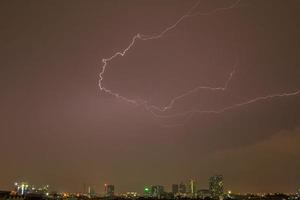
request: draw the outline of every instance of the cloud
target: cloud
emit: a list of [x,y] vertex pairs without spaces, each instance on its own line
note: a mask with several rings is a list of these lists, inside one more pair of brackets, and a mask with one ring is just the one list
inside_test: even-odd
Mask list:
[[300,184],[299,180],[300,174],[298,170],[300,166],[299,154],[300,150],[300,128],[289,131],[281,131],[273,135],[268,139],[261,141],[249,146],[236,149],[226,150],[220,151],[214,154],[211,159],[211,162],[216,164],[216,166],[221,166],[219,170],[223,171],[223,172],[227,178],[226,183],[227,188],[237,190],[235,191],[260,192],[295,192]]

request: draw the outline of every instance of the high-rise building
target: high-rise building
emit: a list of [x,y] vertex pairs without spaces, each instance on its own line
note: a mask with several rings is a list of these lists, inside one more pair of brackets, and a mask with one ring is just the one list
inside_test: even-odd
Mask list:
[[23,195],[27,194],[30,190],[29,184],[25,182],[23,182],[17,183],[16,181],[15,185],[17,194],[22,195]]
[[182,181],[179,185],[179,193],[182,194],[186,194],[186,186]]
[[151,195],[151,191],[150,187],[146,186],[144,186],[144,190],[143,190],[145,198],[146,197],[150,197]]
[[172,184],[172,193],[175,195],[179,193],[179,185],[177,184]]
[[151,189],[151,196],[157,198],[161,198],[163,196],[164,192],[164,187],[160,185],[154,185],[156,186],[152,186]]
[[89,198],[96,196],[95,190],[94,187],[88,186],[88,190],[87,193],[88,197],[91,197]]
[[213,199],[220,199],[223,195],[223,189],[224,191],[223,187],[224,183],[223,182],[223,176],[221,175],[216,175],[211,177],[210,176],[209,183],[209,188],[210,194]]
[[186,191],[189,196],[194,196],[196,193],[196,185],[195,181],[191,179],[191,181],[190,179],[187,185],[187,191]]
[[110,196],[114,196],[114,188],[115,190],[114,185],[110,185],[106,184],[103,186],[105,186],[104,190],[105,192],[105,196],[112,197]]

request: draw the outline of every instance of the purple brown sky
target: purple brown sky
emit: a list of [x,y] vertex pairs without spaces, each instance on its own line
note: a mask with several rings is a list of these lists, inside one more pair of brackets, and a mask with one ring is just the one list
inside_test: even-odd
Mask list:
[[[126,47],[135,33],[154,34],[172,24],[194,5],[195,1],[110,0],[96,1],[7,1],[0,2],[0,43],[1,59],[0,78],[1,98],[0,127],[2,160],[0,166],[0,188],[9,189],[15,180],[25,180],[35,184],[49,184],[60,190],[82,191],[84,184],[95,186],[98,192],[102,192],[104,183],[115,183],[117,191],[141,191],[143,185],[160,184],[168,185],[192,178],[197,179],[199,188],[207,187],[207,178],[216,173],[224,174],[226,189],[241,192],[283,191],[292,192],[300,188],[300,95],[251,104],[217,115],[195,115],[183,126],[167,128],[160,125],[167,122],[157,120],[142,108],[131,105],[100,92],[98,85],[98,76],[101,66],[101,60]],[[161,106],[167,104],[171,98],[199,85],[223,86],[238,57],[238,67],[226,93],[201,91],[176,104],[175,110],[202,109],[216,109],[256,97],[270,94],[297,91],[300,87],[300,37],[300,2],[296,0],[242,0],[239,7],[212,15],[189,18],[158,41],[138,41],[135,47],[124,57],[113,60],[105,73],[104,86],[125,96],[136,99],[147,99],[150,103]],[[201,0],[197,11],[207,11],[230,5],[235,1]],[[171,119],[166,123],[178,123],[179,119]]]

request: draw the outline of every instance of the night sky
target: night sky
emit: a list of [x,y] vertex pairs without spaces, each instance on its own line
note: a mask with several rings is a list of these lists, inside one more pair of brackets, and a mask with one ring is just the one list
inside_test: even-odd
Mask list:
[[[193,178],[197,180],[198,188],[208,188],[208,177],[217,174],[223,174],[225,179],[225,189],[235,192],[295,192],[300,186],[300,94],[267,99],[231,109],[218,114],[195,113],[191,115],[164,119],[153,116],[142,104],[136,105],[125,102],[100,90],[98,84],[103,59],[125,49],[137,33],[155,35],[172,25],[195,5],[196,0],[88,0],[39,1],[35,0],[20,1],[14,0],[1,0],[0,5],[0,112],[0,189],[11,189],[15,181],[25,180],[32,184],[48,184],[59,191],[83,191],[84,184],[94,186],[97,192],[102,192],[104,183],[114,184],[117,192],[134,191],[141,192],[144,185],[161,184],[166,186]],[[225,91],[199,90],[176,102],[171,110],[159,114],[166,115],[193,110],[217,110],[263,96],[296,92],[300,90],[300,0],[242,0],[234,8],[188,18],[184,20],[160,39],[143,41],[137,40],[133,48],[123,57],[119,56],[109,62],[102,82],[105,87],[126,97],[141,102],[147,99],[148,105],[165,106],[175,97],[198,86],[222,87],[235,68],[235,73]],[[206,12],[235,4],[234,0],[201,0],[194,12]]]

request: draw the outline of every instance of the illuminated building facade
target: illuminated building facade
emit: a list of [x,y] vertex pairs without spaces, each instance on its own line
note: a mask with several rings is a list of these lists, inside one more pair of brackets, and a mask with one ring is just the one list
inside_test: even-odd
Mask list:
[[29,184],[25,182],[21,182],[19,183],[17,182],[14,184],[16,188],[16,193],[19,195],[27,195],[25,194],[29,193],[30,189]]
[[110,197],[114,196],[114,189],[115,191],[114,185],[110,185],[106,184],[104,186],[105,196]]
[[144,196],[149,197],[151,196],[151,191],[150,187],[146,186],[144,186],[143,193],[144,191]]
[[218,199],[222,198],[224,190],[223,187],[224,183],[223,182],[223,176],[221,175],[217,175],[210,177],[209,182],[209,188],[210,194],[213,199]]
[[187,186],[187,194],[192,197],[196,195],[196,185],[195,181],[191,179],[188,183]]
[[155,198],[161,198],[163,196],[164,192],[164,187],[160,185],[154,185],[156,186],[152,186],[151,189],[151,196]]
[[211,196],[210,193],[211,192],[207,189],[201,189],[197,191],[197,197],[201,198],[202,199],[207,198]]

